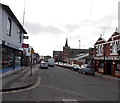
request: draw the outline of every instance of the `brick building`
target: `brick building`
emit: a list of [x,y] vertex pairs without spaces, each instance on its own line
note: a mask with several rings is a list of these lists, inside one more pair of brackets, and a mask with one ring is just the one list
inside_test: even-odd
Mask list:
[[66,38],[65,46],[63,46],[63,51],[53,51],[53,57],[55,60],[56,61],[66,62],[70,62],[71,60],[71,58],[75,58],[78,54],[84,53],[88,53],[90,51],[87,49],[73,49],[69,47],[71,46],[68,46],[68,41]]
[[94,45],[94,65],[96,69],[97,72],[102,74],[115,76],[116,77],[120,77],[120,55],[118,53],[120,49],[120,33],[117,31],[116,30],[108,40],[107,42],[104,38],[100,37]]

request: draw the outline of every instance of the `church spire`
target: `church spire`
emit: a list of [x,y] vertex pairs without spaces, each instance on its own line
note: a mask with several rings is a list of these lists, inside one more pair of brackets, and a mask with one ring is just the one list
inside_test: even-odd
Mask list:
[[66,38],[65,48],[66,47],[68,47],[68,39]]

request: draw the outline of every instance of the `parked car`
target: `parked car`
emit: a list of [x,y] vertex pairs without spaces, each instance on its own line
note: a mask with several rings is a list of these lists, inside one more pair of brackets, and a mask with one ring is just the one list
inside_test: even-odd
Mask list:
[[44,61],[41,61],[40,66],[41,69],[44,68],[48,69],[48,63]]
[[62,67],[69,69],[71,68],[71,65],[67,63],[64,63]]
[[88,65],[89,64],[85,64],[81,65],[81,66],[78,71],[78,72],[83,74],[84,70]]
[[83,73],[83,72],[85,68],[80,67],[78,71],[78,73]]
[[80,68],[80,66],[76,64],[73,64],[71,68],[69,69],[71,70],[78,71]]
[[83,74],[88,75],[95,75],[95,68],[94,70],[93,66],[86,66],[86,68],[84,68],[83,73]]

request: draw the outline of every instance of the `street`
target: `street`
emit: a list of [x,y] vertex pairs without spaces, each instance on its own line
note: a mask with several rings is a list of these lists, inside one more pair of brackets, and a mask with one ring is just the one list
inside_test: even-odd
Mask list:
[[79,72],[71,71],[71,70],[60,67],[54,66],[56,67],[49,67],[49,69],[39,69],[39,67],[38,66],[39,71],[38,72],[38,78],[35,85],[37,85],[30,89],[27,89],[23,91],[15,91],[12,93],[3,93],[3,101],[38,101],[36,102],[43,101],[117,101],[118,99],[118,84],[113,82],[104,80],[95,76],[90,76],[77,73]]

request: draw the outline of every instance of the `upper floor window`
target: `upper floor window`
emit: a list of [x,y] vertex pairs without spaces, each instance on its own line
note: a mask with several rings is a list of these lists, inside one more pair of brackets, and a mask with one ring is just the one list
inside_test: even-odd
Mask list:
[[22,31],[20,29],[19,34],[19,43],[22,43]]
[[12,20],[9,16],[8,18],[7,25],[7,35],[10,36],[11,36],[11,32]]
[[96,54],[101,55],[102,53],[102,45],[98,45],[98,53]]
[[116,41],[112,43],[112,53],[111,54],[117,55],[117,52],[120,47],[120,42],[118,41]]
[[112,46],[112,53],[115,54],[117,50],[117,47],[115,43],[113,43]]

